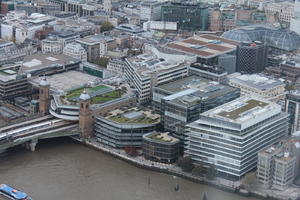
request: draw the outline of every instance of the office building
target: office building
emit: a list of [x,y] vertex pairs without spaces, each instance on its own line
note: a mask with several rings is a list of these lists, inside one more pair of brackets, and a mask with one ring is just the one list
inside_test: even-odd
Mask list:
[[188,75],[188,68],[189,64],[188,57],[181,55],[161,53],[157,49],[153,48],[150,52],[147,52],[143,54],[125,59],[125,65],[124,72],[125,76],[132,86],[136,89],[138,98],[138,102],[141,104],[150,103],[152,99],[152,88],[158,85],[166,83],[183,77]]
[[71,70],[79,69],[79,66],[81,61],[65,55],[59,54],[51,54],[48,53],[44,54],[38,54],[27,56],[24,59],[22,65],[20,69],[22,73],[26,74],[30,76],[51,75],[54,74]]
[[116,148],[123,148],[131,146],[138,147],[142,146],[143,135],[155,131],[160,121],[160,115],[153,113],[149,109],[138,107],[132,107],[130,108],[123,108],[110,111],[103,115],[100,115],[95,118],[95,134],[99,142],[103,143]]
[[149,133],[143,135],[143,142],[142,147],[143,151],[143,155],[146,159],[151,160],[156,162],[169,163],[173,163],[179,158],[180,141],[174,137],[171,136],[168,132],[164,132],[164,133],[154,131],[154,132]]
[[267,14],[271,14],[276,15],[278,22],[282,25],[286,27],[289,27],[293,16],[294,8],[294,3],[286,1],[282,2],[273,2],[268,3],[265,7],[265,11]]
[[159,112],[162,117],[162,122],[166,131],[171,132],[175,136],[183,141],[184,141],[185,137],[184,133],[186,124],[187,124],[199,119],[199,114],[233,100],[239,97],[240,95],[239,89],[224,85],[195,76],[190,76],[155,87],[153,91],[153,109]]
[[112,37],[100,35],[91,35],[83,38],[77,39],[76,42],[80,44],[86,50],[87,54],[87,61],[91,62],[95,62],[99,57],[102,57],[106,55],[107,51],[112,49],[115,48],[116,48],[116,41]]
[[197,63],[191,63],[189,70],[189,75],[196,75],[202,78],[217,82],[222,83],[222,84],[227,83],[227,78],[228,72],[226,72],[224,68],[217,66],[211,66],[195,62]]
[[25,74],[18,74],[18,66],[11,66],[5,67],[5,66],[0,68],[0,100],[12,100],[16,97],[21,96],[31,95],[31,88],[27,80],[27,78]]
[[147,1],[142,1],[140,5],[140,18],[141,20],[150,21],[159,21],[161,16],[161,8],[164,3],[164,2],[155,1],[151,0],[145,0]]
[[43,27],[47,26],[49,22],[51,22],[55,20],[55,18],[51,16],[40,14],[38,13],[34,13],[29,16],[27,16],[25,11],[14,11],[9,13],[5,19],[1,24],[1,38],[7,40],[15,41],[18,45],[19,44],[23,43],[26,39],[34,39],[36,32],[40,30],[43,30]]
[[257,153],[261,150],[280,141],[288,135],[288,114],[281,111],[281,106],[269,101],[260,98],[244,96],[230,102],[200,114],[200,119],[187,125],[187,138],[185,154],[191,156],[194,161],[200,161],[205,164],[212,164],[216,167],[218,174],[224,178],[238,180],[245,174],[255,168],[257,163]]
[[62,48],[61,44],[58,40],[58,38],[54,36],[51,36],[41,41],[41,45],[42,51],[43,53],[47,53],[60,54],[62,53]]
[[241,75],[240,73],[236,73],[229,76],[228,77],[228,84],[232,86],[240,89],[242,95],[257,96],[268,100],[273,102],[277,102],[285,99],[285,83],[281,80],[274,78],[272,78],[257,74],[251,74],[253,75],[247,74]]
[[296,131],[300,131],[300,91],[296,90],[288,93],[287,92],[286,99],[285,108],[285,112],[289,113],[290,116],[289,121],[290,129],[290,133],[292,133]]
[[204,4],[196,2],[188,2],[183,1],[179,2],[170,2],[164,5],[162,5],[161,10],[161,21],[172,22],[177,22],[178,24],[178,28],[182,30],[189,31],[206,31],[208,28],[208,6]]
[[[196,35],[192,37],[179,41],[172,42],[167,44],[166,48],[170,49],[189,55],[195,56],[197,59],[197,63],[204,64],[210,66],[216,66],[222,68],[230,74],[236,71],[236,53],[237,47],[240,43],[232,40],[228,40],[214,35],[205,34],[201,35]],[[195,68],[197,66],[191,66],[191,68]]]
[[299,168],[300,145],[300,141],[299,136],[296,135],[300,133],[296,133],[292,137],[288,139],[283,141],[278,145],[274,145],[263,150],[258,153],[258,159],[257,170],[256,174],[259,181],[264,187],[268,189],[270,188],[280,190],[284,190],[293,183],[294,179],[298,175],[299,171],[298,166]]
[[87,53],[85,49],[79,44],[75,42],[71,43],[70,43],[65,46],[63,50],[63,54],[82,61],[87,61]]
[[291,20],[291,24],[290,29],[291,31],[295,31],[299,36],[300,34],[300,0],[295,0],[294,11],[293,16]]
[[247,42],[245,41],[237,47],[237,70],[235,71],[248,74],[258,73],[262,72],[265,68],[267,64],[268,48],[266,44],[259,41],[251,42],[252,41]]

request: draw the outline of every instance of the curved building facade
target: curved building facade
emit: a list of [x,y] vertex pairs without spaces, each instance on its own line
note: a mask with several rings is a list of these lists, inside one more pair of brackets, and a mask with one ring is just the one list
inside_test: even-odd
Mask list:
[[274,49],[276,49],[284,51],[292,51],[297,50],[300,46],[300,36],[295,32],[287,30],[281,29],[275,29],[260,25],[255,25],[251,26],[248,26],[235,29],[223,33],[222,37],[228,39],[239,41],[241,42],[246,41],[261,41],[265,43],[270,47]]
[[237,51],[237,70],[238,72],[250,74],[262,72],[265,68],[267,64],[267,61],[268,49],[266,44],[258,41],[254,42],[244,42],[240,45],[238,46]]
[[137,147],[141,147],[142,143],[142,139],[143,135],[151,132],[155,131],[160,121],[159,115],[154,114],[150,114],[151,111],[144,111],[135,108],[124,111],[120,109],[114,110],[110,112],[103,116],[96,117],[95,122],[95,134],[99,142],[103,143],[116,148],[122,148],[132,146]]

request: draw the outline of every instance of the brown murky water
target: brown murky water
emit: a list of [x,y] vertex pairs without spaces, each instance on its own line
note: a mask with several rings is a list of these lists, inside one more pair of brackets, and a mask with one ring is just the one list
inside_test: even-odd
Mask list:
[[[210,200],[257,200],[254,198],[248,198],[229,193],[204,185],[193,183],[179,178],[180,190],[175,193],[174,188],[176,181],[171,176],[137,168],[131,165],[102,153],[73,142],[67,138],[62,139],[48,140],[39,143],[35,152],[30,152],[22,148],[17,148],[0,155],[0,183],[6,183],[18,188],[31,195],[34,200],[201,200],[202,192],[207,191]],[[147,182],[150,175],[150,186]]]

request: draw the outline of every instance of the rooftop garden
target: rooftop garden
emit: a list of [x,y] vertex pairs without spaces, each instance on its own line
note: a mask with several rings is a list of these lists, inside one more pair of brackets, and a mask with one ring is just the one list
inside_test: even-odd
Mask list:
[[231,111],[230,112],[224,111],[218,114],[223,117],[232,119],[234,120],[240,117],[241,114],[254,108],[260,106],[258,107],[262,107],[262,108],[268,105],[267,103],[253,99],[246,101],[246,104]]
[[156,119],[152,119],[145,116],[137,118],[132,119],[128,118],[125,117],[121,115],[116,115],[118,116],[114,116],[107,118],[110,120],[120,123],[130,123],[145,124],[149,124],[156,123],[159,121]]
[[[107,86],[103,85],[99,85],[99,86],[92,87],[90,88],[86,88],[87,91],[91,97],[91,103],[94,104],[99,104],[119,98],[125,93],[127,92],[127,89],[122,87],[121,89],[115,90]],[[64,98],[71,103],[75,103],[79,101],[79,98],[85,88],[83,87],[68,92],[66,96]]]
[[164,142],[173,142],[174,140],[175,139],[171,137],[168,135],[159,133],[155,133],[153,134],[148,136],[150,139],[159,141]]

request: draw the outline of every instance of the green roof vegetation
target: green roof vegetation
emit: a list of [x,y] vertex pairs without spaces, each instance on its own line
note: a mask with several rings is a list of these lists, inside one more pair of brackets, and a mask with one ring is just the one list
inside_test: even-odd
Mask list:
[[70,100],[75,99],[73,98],[79,97],[82,92],[83,92],[84,88],[78,88],[80,89],[76,89],[69,92],[66,96],[67,99]]
[[174,139],[167,137],[169,138],[164,137],[163,135],[159,133],[154,133],[156,134],[150,135],[148,137],[153,140],[157,140],[163,142],[172,142],[173,140]]
[[241,114],[256,107],[262,107],[262,108],[268,105],[267,103],[253,99],[246,101],[246,105],[240,107],[234,110],[229,112],[225,111],[218,114],[219,115],[223,117],[232,119],[234,120],[240,117]]
[[150,124],[158,122],[158,120],[156,119],[152,119],[145,116],[143,116],[138,118],[130,119],[125,117],[121,114],[117,114],[119,115],[109,117],[108,119],[119,123],[129,123],[146,124]]
[[111,91],[101,95],[96,96],[91,98],[91,103],[94,104],[99,104],[119,98],[122,96],[122,92],[117,90],[113,90],[115,91]]
[[[84,89],[84,87],[82,87],[68,92],[68,93],[65,97],[70,101],[76,101],[76,97],[77,98],[80,96]],[[92,98],[92,102],[99,102],[103,101],[103,98],[96,98],[99,97],[106,96],[115,98],[116,95],[113,92],[115,91],[110,91],[112,92],[105,93],[105,94],[93,97]],[[97,92],[97,91],[108,88],[108,87],[104,85],[100,85],[91,88],[87,88],[88,92],[91,93]]]

